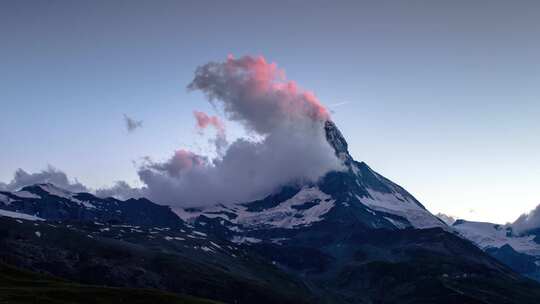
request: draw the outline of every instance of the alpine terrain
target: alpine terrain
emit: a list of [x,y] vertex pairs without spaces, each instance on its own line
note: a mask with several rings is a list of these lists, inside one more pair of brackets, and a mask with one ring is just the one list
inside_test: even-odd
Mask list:
[[[266,197],[256,201],[214,205],[204,208],[169,208],[143,198],[124,200],[97,197],[89,193],[73,193],[49,184],[28,185],[17,191],[0,193],[0,259],[5,270],[2,277],[2,300],[26,303],[30,297],[47,299],[50,303],[62,303],[65,294],[50,291],[67,285],[72,290],[93,288],[104,294],[102,302],[115,302],[106,296],[114,292],[115,298],[128,300],[135,290],[144,290],[144,299],[169,297],[180,303],[214,301],[229,303],[536,303],[540,297],[540,284],[521,275],[535,276],[534,272],[523,271],[522,267],[536,265],[537,253],[536,234],[510,238],[506,228],[492,225],[461,222],[449,226],[432,214],[406,190],[350,156],[346,140],[333,122],[325,121],[324,128],[326,139],[343,165],[341,170],[329,172],[317,182],[301,182],[285,185]],[[525,254],[531,259],[517,259]]]

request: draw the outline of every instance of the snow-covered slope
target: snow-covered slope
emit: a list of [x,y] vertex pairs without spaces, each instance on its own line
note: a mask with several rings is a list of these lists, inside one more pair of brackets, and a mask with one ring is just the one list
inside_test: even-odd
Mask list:
[[461,220],[457,220],[451,227],[464,238],[469,240],[488,253],[517,272],[539,281],[540,281],[540,240],[538,231],[532,231],[522,234],[515,234],[511,224],[504,225],[482,222],[474,222]]
[[275,206],[262,210],[254,210],[249,208],[249,204],[226,206],[221,205],[212,207],[201,211],[195,210],[175,209],[176,213],[183,219],[188,221],[202,215],[209,218],[222,218],[245,228],[263,227],[294,228],[308,225],[322,220],[324,215],[334,207],[335,203],[331,196],[323,192],[317,187],[304,187],[292,197],[281,202],[275,202]]
[[500,248],[506,245],[511,246],[515,251],[529,255],[538,256],[540,259],[540,244],[535,241],[535,235],[527,235],[519,236],[513,234],[511,225],[501,225],[484,222],[475,222],[459,220],[452,226],[459,234],[468,239],[484,250],[491,248]]
[[[435,218],[425,209],[417,205],[415,201],[412,201],[406,197],[403,196],[399,193],[383,193],[368,189],[370,197],[364,198],[358,197],[359,201],[372,209],[393,214],[407,219],[413,228],[421,228],[444,227],[444,226],[439,220]],[[395,224],[400,228],[405,228],[408,226],[406,225]]]
[[335,201],[328,195],[319,190],[317,187],[306,187],[301,189],[298,193],[291,198],[280,203],[276,206],[265,210],[262,212],[251,212],[246,209],[238,213],[238,217],[233,222],[249,227],[256,226],[264,226],[266,225],[283,228],[291,228],[308,225],[312,223],[320,221],[324,215],[334,206]]

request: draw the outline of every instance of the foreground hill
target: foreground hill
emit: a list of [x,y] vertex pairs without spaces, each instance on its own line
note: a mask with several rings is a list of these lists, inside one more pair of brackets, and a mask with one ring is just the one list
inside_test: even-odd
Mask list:
[[149,227],[109,224],[98,224],[91,222],[70,223],[32,220],[4,217],[0,217],[0,261],[7,264],[32,271],[45,273],[79,283],[104,286],[132,288],[149,288],[219,300],[228,303],[306,303],[302,297],[308,294],[302,283],[293,279],[262,258],[230,243],[210,238],[203,233],[189,228],[178,230],[166,227]]
[[177,295],[156,290],[117,288],[76,284],[56,278],[23,270],[0,263],[0,303],[11,303],[32,304],[36,303],[51,304],[71,303],[84,304],[98,304],[118,303],[141,304],[145,303],[166,304],[218,304],[218,302],[190,297]]

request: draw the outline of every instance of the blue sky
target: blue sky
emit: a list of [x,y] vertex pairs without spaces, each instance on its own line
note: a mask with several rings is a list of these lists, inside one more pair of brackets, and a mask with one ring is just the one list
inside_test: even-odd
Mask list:
[[[206,140],[195,133],[193,109],[216,113],[199,93],[188,92],[186,88],[197,66],[212,60],[222,60],[228,55],[262,55],[285,69],[289,78],[315,92],[321,101],[334,111],[333,118],[348,139],[352,155],[406,188],[431,210],[470,219],[502,222],[511,221],[540,203],[540,21],[540,3],[533,1],[339,1],[246,2],[204,1],[2,1],[0,5],[0,111],[0,181],[9,181],[17,167],[33,173],[51,164],[91,187],[106,186],[119,179],[138,184],[134,163],[146,155],[158,160],[168,158],[174,150],[184,147],[206,152]],[[123,113],[145,122],[144,126],[129,135],[123,124]]]

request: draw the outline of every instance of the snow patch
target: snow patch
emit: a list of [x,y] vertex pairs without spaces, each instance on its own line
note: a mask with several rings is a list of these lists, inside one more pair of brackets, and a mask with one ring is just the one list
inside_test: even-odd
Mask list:
[[[331,199],[331,196],[321,191],[316,187],[304,187],[296,195],[289,199],[272,208],[256,212],[250,212],[246,209],[236,215],[239,216],[232,222],[250,227],[265,226],[284,228],[293,228],[301,226],[307,226],[315,222],[321,221],[324,215],[330,211],[335,206],[335,200]],[[295,208],[293,207],[303,205],[312,202],[317,202],[313,206],[307,209]]]
[[[220,218],[228,221],[234,224],[246,227],[255,227],[264,226],[284,228],[290,229],[302,226],[307,226],[323,219],[323,215],[330,211],[335,205],[335,201],[327,194],[321,191],[316,187],[304,187],[293,197],[285,201],[281,202],[275,207],[259,211],[248,211],[248,207],[241,205],[231,205],[227,206],[221,205],[212,206],[202,211],[176,208],[174,211],[179,217],[188,222],[193,222],[197,217],[202,216],[209,218]],[[226,227],[232,231],[242,232],[238,226]],[[298,207],[307,203],[316,203],[306,209]]]
[[214,252],[214,250],[206,246],[202,246],[200,247],[203,251],[208,252]]
[[39,217],[27,214],[16,212],[5,210],[0,209],[0,216],[10,217],[11,218],[22,219],[32,221],[44,221],[44,219],[40,218]]
[[13,193],[16,196],[21,198],[36,199],[40,199],[41,197],[37,195],[27,191],[17,191]]
[[80,201],[72,198],[72,200],[75,200],[82,205],[88,209],[97,209],[97,207],[88,201]]
[[282,245],[282,242],[287,240],[290,238],[274,238],[270,239],[271,242],[275,244]]
[[64,190],[50,184],[41,184],[43,185],[39,185],[39,188],[48,193],[55,196],[68,199],[72,199],[72,193],[68,191]]
[[230,240],[234,243],[240,244],[245,243],[258,243],[262,241],[263,240],[251,237],[237,236],[235,236]]
[[39,188],[51,195],[69,200],[83,206],[88,209],[98,209],[95,205],[88,201],[82,201],[73,197],[74,193],[57,187],[51,184],[41,184],[43,185],[39,185]]
[[383,193],[369,189],[367,190],[371,197],[361,197],[356,195],[357,199],[363,204],[372,209],[396,215],[407,219],[414,228],[423,229],[428,228],[439,227],[447,229],[446,225],[428,211],[420,206],[414,201],[397,192],[389,193]]
[[404,229],[408,226],[403,223],[388,217],[383,217],[387,220],[393,224],[396,228],[400,229]]

